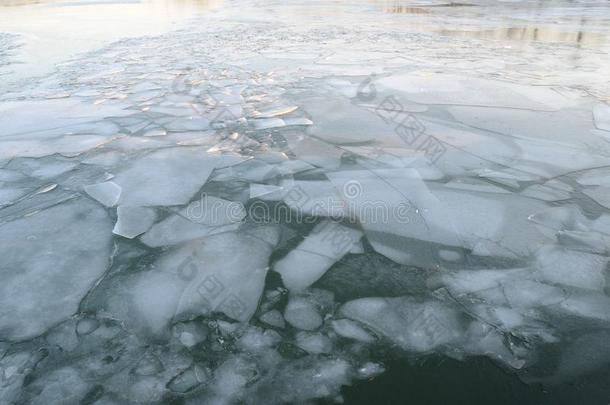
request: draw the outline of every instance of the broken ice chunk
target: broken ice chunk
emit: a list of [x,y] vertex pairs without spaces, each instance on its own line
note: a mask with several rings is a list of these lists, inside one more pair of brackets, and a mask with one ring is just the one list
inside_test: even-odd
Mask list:
[[122,204],[131,206],[176,205],[186,204],[206,181],[218,162],[217,158],[207,154],[205,149],[196,147],[178,147],[162,149],[152,152],[137,160],[129,167],[118,173],[113,180],[123,189]]
[[122,236],[131,239],[149,230],[156,220],[156,212],[154,209],[145,207],[135,207],[122,205],[117,208],[117,221],[113,230],[114,234]]
[[279,107],[272,109],[260,111],[255,111],[252,115],[256,118],[270,118],[291,113],[299,108],[295,106],[291,106],[289,107]]
[[313,354],[330,353],[332,350],[332,343],[330,339],[326,336],[320,333],[298,332],[296,335],[296,340],[297,346],[309,353]]
[[419,71],[385,77],[375,82],[379,88],[402,92],[410,100],[422,104],[442,104],[516,108],[548,111],[558,109],[569,102],[566,98],[549,88],[541,86],[530,86],[515,84],[498,80],[493,80],[450,74],[435,73],[431,74],[424,71]]
[[113,207],[119,202],[121,195],[122,191],[121,187],[112,181],[111,181],[89,185],[84,187],[85,192],[93,198],[105,206],[109,207]]
[[263,322],[269,325],[280,328],[285,328],[285,322],[283,317],[280,311],[276,310],[271,310],[261,315],[259,319]]
[[246,214],[242,204],[212,196],[203,195],[200,200],[192,202],[185,208],[156,224],[141,238],[142,242],[151,247],[167,246],[218,233],[236,230]]
[[395,125],[389,125],[378,115],[368,110],[355,105],[346,99],[315,99],[309,101],[307,111],[312,117],[314,124],[308,127],[308,133],[331,144],[340,144],[359,143],[382,139],[386,137],[392,138],[397,136],[393,133]]
[[[239,232],[228,232],[210,236],[192,241],[163,255],[154,265],[151,270],[125,276],[108,295],[100,298],[108,313],[115,318],[125,320],[127,325],[135,330],[162,335],[167,333],[170,320],[190,319],[200,315],[207,315],[213,312],[221,312],[233,319],[244,322],[250,319],[256,310],[261,296],[268,267],[268,260],[274,246],[267,242],[273,232],[277,233],[275,240],[279,240],[279,227],[269,225],[246,228]],[[260,236],[267,234],[266,239]]]
[[329,220],[325,220],[316,226],[308,236],[298,246],[282,259],[275,263],[274,270],[281,274],[284,285],[291,290],[302,290],[308,287],[320,278],[333,264],[347,253],[362,236],[362,232]]
[[551,246],[540,248],[536,255],[536,267],[544,279],[549,282],[599,291],[603,293],[605,285],[605,270],[609,260],[609,257],[569,250]]
[[6,339],[27,339],[42,333],[49,327],[73,314],[78,308],[79,303],[100,276],[105,272],[110,256],[111,223],[104,209],[97,204],[85,198],[79,198],[22,218],[0,225],[0,256],[4,262],[0,269],[0,275],[3,281],[0,285],[0,336]]
[[337,320],[333,320],[331,324],[335,332],[339,335],[343,337],[352,339],[368,343],[375,341],[375,337],[370,334],[355,322],[351,320],[347,319],[341,319]]
[[425,352],[437,349],[441,346],[453,343],[459,340],[462,335],[462,326],[459,319],[459,314],[456,310],[436,301],[422,301],[409,297],[399,297],[395,298],[365,298],[349,301],[340,308],[340,313],[349,318],[363,323],[378,333],[385,336],[405,349],[420,352]]
[[299,296],[291,296],[284,312],[284,317],[288,323],[298,329],[305,330],[313,330],[322,325],[323,320],[318,312],[315,304],[306,298]]
[[265,129],[278,128],[286,126],[284,120],[277,118],[262,118],[260,119],[255,119],[248,121],[253,125],[255,129],[260,130]]

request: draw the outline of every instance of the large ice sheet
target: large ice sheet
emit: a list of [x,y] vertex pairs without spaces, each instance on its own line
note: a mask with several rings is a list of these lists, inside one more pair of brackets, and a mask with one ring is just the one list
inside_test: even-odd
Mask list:
[[265,278],[268,268],[268,260],[273,248],[279,242],[279,228],[269,225],[248,227],[236,232],[228,232],[199,239],[184,244],[160,257],[151,269],[136,274],[119,283],[121,288],[100,299],[105,301],[106,312],[114,317],[126,320],[134,329],[160,335],[166,334],[170,322],[216,312],[220,312],[233,319],[244,322],[249,320],[257,309],[259,299],[263,291]]
[[102,207],[84,198],[80,198],[7,223],[0,226],[0,254],[2,261],[0,272],[3,281],[1,285],[0,335],[7,339],[26,339],[44,332],[47,328],[68,317],[76,311],[79,303],[98,278],[105,272],[110,260],[111,221]]
[[182,205],[188,203],[195,194],[207,180],[213,170],[218,164],[218,158],[208,155],[204,148],[189,147],[161,149],[150,153],[137,160],[127,168],[119,172],[113,180],[117,184],[122,188],[123,192],[120,205],[143,206],[168,205]]

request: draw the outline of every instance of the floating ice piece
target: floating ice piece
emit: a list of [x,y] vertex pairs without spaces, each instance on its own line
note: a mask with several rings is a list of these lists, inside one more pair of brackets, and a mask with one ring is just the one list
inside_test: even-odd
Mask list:
[[485,323],[478,321],[473,321],[468,328],[466,332],[467,340],[463,347],[464,351],[472,355],[484,355],[489,356],[502,362],[515,369],[520,369],[524,366],[526,362],[523,357],[526,357],[527,353],[522,352],[520,356],[513,352],[519,352],[519,348],[514,345],[509,349],[505,343],[505,336],[496,329]]
[[280,107],[272,109],[260,111],[256,111],[251,115],[256,118],[270,118],[274,117],[288,114],[297,110],[299,108],[296,106],[291,106],[289,107]]
[[194,346],[204,341],[208,335],[208,331],[206,327],[202,322],[194,321],[186,322],[177,323],[173,328],[173,333],[184,346],[189,348]]
[[387,170],[371,169],[372,170],[332,172],[326,174],[349,208],[350,213],[354,213],[364,229],[368,240],[376,251],[399,263],[412,263],[413,255],[405,250],[405,243],[397,237],[411,238],[460,247],[461,243],[455,230],[451,229],[452,223],[450,209],[435,197],[421,179],[417,171],[410,169],[391,169]]
[[604,234],[599,232],[589,231],[584,232],[580,231],[558,231],[557,236],[558,242],[564,246],[574,250],[584,251],[585,252],[606,255],[610,254],[610,236]]
[[117,117],[128,115],[134,112],[123,109],[127,106],[119,103],[100,105],[94,105],[75,99],[64,99],[33,101],[13,101],[0,103],[0,137],[12,135],[25,135],[29,138],[36,136],[43,136],[49,133],[56,135],[64,134],[71,131],[79,130],[79,125],[99,121],[108,116]]
[[121,204],[134,206],[175,205],[182,205],[188,203],[195,194],[207,180],[212,171],[219,162],[218,158],[208,155],[203,148],[195,147],[179,147],[158,150],[150,153],[137,160],[129,167],[118,173],[113,180],[123,189]]
[[310,120],[306,118],[286,118],[285,117],[284,122],[286,126],[308,126],[313,125],[313,121]]
[[602,186],[592,189],[586,189],[582,192],[595,201],[599,204],[608,209],[610,209],[610,186]]
[[363,232],[326,219],[315,227],[302,243],[275,264],[273,270],[281,274],[284,285],[291,290],[302,290],[308,287],[321,277],[333,264],[347,253],[362,236]]
[[233,319],[244,322],[250,319],[256,310],[263,289],[268,266],[268,260],[274,246],[267,241],[277,242],[279,238],[279,228],[274,226],[258,226],[243,229],[238,232],[227,232],[188,242],[181,247],[165,254],[157,261],[151,270],[138,273],[121,282],[108,297],[104,298],[106,309],[114,318],[126,320],[128,325],[136,330],[162,335],[167,333],[169,323],[173,320],[189,319],[214,312],[221,312]]
[[146,234],[142,236],[141,241],[147,245],[153,247],[172,245],[186,241],[218,233],[236,230],[246,214],[245,209],[241,203],[226,200],[212,196],[203,195],[202,198],[191,203],[185,208],[154,225]]
[[165,124],[165,128],[169,131],[199,131],[207,129],[210,127],[210,122],[208,119],[201,117],[189,117],[187,118],[180,118]]
[[340,166],[340,159],[344,152],[339,148],[329,147],[328,143],[319,140],[313,137],[299,134],[294,134],[286,133],[284,135],[290,149],[298,159],[311,165],[322,167],[328,169],[333,169]]
[[159,136],[163,136],[167,135],[167,131],[165,129],[161,128],[153,128],[155,129],[150,129],[143,133],[142,136],[153,137]]
[[151,208],[143,207],[135,207],[122,205],[117,208],[117,220],[112,233],[131,239],[149,230],[154,223],[157,217],[155,210]]
[[284,120],[277,118],[262,118],[260,119],[254,119],[249,121],[254,127],[256,129],[260,130],[265,129],[278,128],[286,126]]
[[343,200],[334,188],[332,183],[326,180],[312,181],[302,181],[286,180],[281,183],[282,188],[284,192],[282,198],[286,205],[301,215],[306,215],[337,218],[347,217],[349,213]]
[[536,267],[544,280],[551,283],[555,283],[599,291],[603,293],[605,286],[605,269],[610,259],[608,257],[549,246],[540,249],[536,255]]
[[113,207],[119,202],[122,192],[122,188],[113,181],[106,182],[85,186],[84,189],[87,194],[105,206],[109,207]]
[[307,129],[308,133],[331,144],[343,144],[369,142],[370,141],[396,137],[394,133],[395,124],[388,124],[379,116],[366,109],[356,106],[346,99],[317,99],[309,101],[306,110],[312,117],[314,124]]
[[330,353],[332,350],[332,343],[330,339],[326,336],[320,333],[302,332],[298,332],[296,335],[296,340],[297,346],[309,353],[313,354]]
[[285,328],[285,322],[283,317],[280,311],[276,310],[271,310],[261,315],[259,319],[263,322],[272,326],[279,328]]
[[442,104],[513,108],[517,108],[547,111],[559,109],[570,101],[551,89],[539,86],[529,86],[509,83],[504,81],[484,79],[451,74],[431,73],[421,71],[389,76],[375,81],[375,86],[392,92],[400,91],[410,100],[422,104]]
[[285,309],[284,314],[284,318],[289,324],[298,329],[305,330],[314,330],[322,325],[323,320],[318,312],[315,304],[306,298],[298,296],[291,296]]
[[331,324],[335,332],[339,335],[346,338],[352,339],[363,342],[370,343],[376,340],[374,336],[369,333],[357,323],[351,320],[347,319],[340,319],[338,320],[334,320]]
[[[103,208],[87,199],[79,198],[14,221],[0,225],[0,256],[4,259],[0,273],[3,281],[0,287],[0,336],[13,340],[27,339],[42,333],[49,327],[74,313],[77,309],[80,301],[95,282],[105,271],[109,261],[111,232],[111,222]],[[83,257],[88,259],[83,267]]]
[[544,232],[550,237],[554,237],[558,231],[569,230],[588,231],[590,226],[589,221],[580,211],[576,206],[563,206],[561,207],[550,207],[538,212],[534,213],[528,217],[529,220],[539,225],[539,229]]
[[462,337],[463,329],[456,310],[436,301],[419,301],[410,297],[399,297],[397,298],[364,298],[347,302],[340,309],[341,314],[351,319],[361,322],[380,334],[386,337],[406,350],[418,352],[427,352],[458,341]]
[[266,352],[269,348],[274,346],[281,341],[281,336],[276,331],[267,329],[263,331],[263,329],[255,327],[249,327],[243,334],[236,343],[236,346],[251,353],[262,352]]
[[606,131],[610,131],[610,105],[602,104],[597,104],[593,110],[593,114],[595,122],[596,127]]
[[171,391],[179,393],[186,393],[203,384],[209,383],[211,380],[211,373],[209,370],[198,365],[193,365],[193,366],[184,371],[170,381],[167,386]]

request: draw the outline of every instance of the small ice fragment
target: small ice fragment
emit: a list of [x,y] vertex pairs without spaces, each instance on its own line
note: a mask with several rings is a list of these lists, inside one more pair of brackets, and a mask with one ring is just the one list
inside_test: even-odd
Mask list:
[[290,107],[281,107],[273,109],[261,111],[256,111],[251,115],[256,118],[270,118],[291,113],[299,108],[296,106],[292,106]]
[[312,121],[306,118],[287,118],[283,120],[285,121],[286,126],[307,126],[314,125]]
[[328,337],[319,333],[302,332],[298,332],[296,335],[297,346],[309,353],[313,354],[330,353],[332,350],[332,343]]
[[84,189],[90,196],[105,206],[110,207],[115,206],[118,202],[121,196],[122,192],[122,188],[118,185],[111,181],[101,183],[85,186]]
[[288,323],[298,329],[305,330],[313,330],[321,326],[323,321],[314,304],[305,298],[297,296],[292,296],[289,300],[284,312],[284,317]]
[[331,324],[335,332],[339,335],[346,338],[352,339],[363,342],[370,343],[375,341],[375,337],[370,334],[355,322],[351,320],[347,319],[340,319],[338,320],[334,320]]
[[357,374],[359,378],[366,379],[370,379],[379,375],[386,371],[382,364],[370,362],[367,362],[357,369]]
[[76,333],[79,335],[87,335],[95,331],[99,326],[99,322],[97,319],[93,318],[84,318],[79,320],[76,326]]
[[138,375],[147,376],[155,375],[163,371],[163,365],[159,358],[151,353],[146,353],[140,360],[136,366],[133,370],[134,373]]
[[207,338],[208,332],[207,327],[203,323],[195,321],[190,321],[188,322],[181,322],[174,325],[173,329],[173,333],[184,346],[190,348],[202,342]]
[[279,201],[286,192],[283,187],[279,186],[255,183],[251,183],[249,187],[250,187],[250,198],[261,198],[267,201]]
[[564,249],[552,246],[548,246],[540,249],[536,255],[536,267],[545,281],[604,292],[605,284],[605,269],[610,259],[605,256],[598,255]]
[[157,129],[153,129],[147,130],[144,134],[143,132],[143,136],[152,137],[163,136],[167,135],[167,131],[165,129],[161,128],[155,128]]
[[43,186],[37,190],[36,190],[34,194],[41,194],[54,190],[57,186],[57,184],[53,183]]
[[455,262],[461,259],[463,257],[459,253],[454,250],[441,249],[438,251],[438,255],[440,258],[449,262]]
[[147,231],[154,223],[157,216],[154,209],[145,207],[136,207],[120,205],[117,209],[117,220],[112,233],[131,239]]
[[291,290],[301,290],[307,288],[317,280],[338,260],[343,257],[362,236],[362,232],[329,220],[325,220],[316,226],[303,242],[274,265],[274,270],[281,274],[285,286]]
[[255,129],[266,129],[277,128],[286,126],[284,120],[277,118],[266,118],[262,119],[256,119],[248,121],[253,125]]
[[279,310],[271,310],[261,315],[259,318],[261,321],[269,325],[279,328],[285,328],[285,323],[284,318]]

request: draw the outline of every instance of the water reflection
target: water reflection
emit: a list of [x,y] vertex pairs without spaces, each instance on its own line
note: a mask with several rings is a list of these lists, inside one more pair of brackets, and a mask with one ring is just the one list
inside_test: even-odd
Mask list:
[[179,27],[179,24],[187,19],[218,7],[222,4],[222,0],[72,0],[0,0],[0,32],[19,34],[24,45],[21,49],[17,59],[21,64],[18,71],[21,77],[45,73],[55,64],[80,53],[96,49],[109,43],[124,38],[160,34]]
[[[371,0],[383,13],[405,15],[405,19],[398,22],[405,28],[417,31],[436,32],[446,36],[491,40],[500,40],[526,42],[544,42],[594,46],[604,45],[608,43],[607,36],[599,32],[606,32],[610,24],[610,3],[594,2],[585,6],[577,3],[548,1],[540,2],[516,2],[511,5],[499,3],[485,3],[475,0],[469,3],[455,2],[416,1],[400,0]],[[488,12],[492,5],[495,12],[490,16]],[[495,21],[499,27],[493,27]],[[601,9],[601,13],[594,9]]]
[[528,27],[521,27],[501,28],[486,30],[443,30],[437,31],[442,35],[457,37],[491,40],[499,40],[522,41],[528,42],[533,41],[577,44],[594,45],[602,44],[606,42],[606,36],[599,34],[590,32],[578,31],[574,32],[557,30],[541,26],[532,26]]

